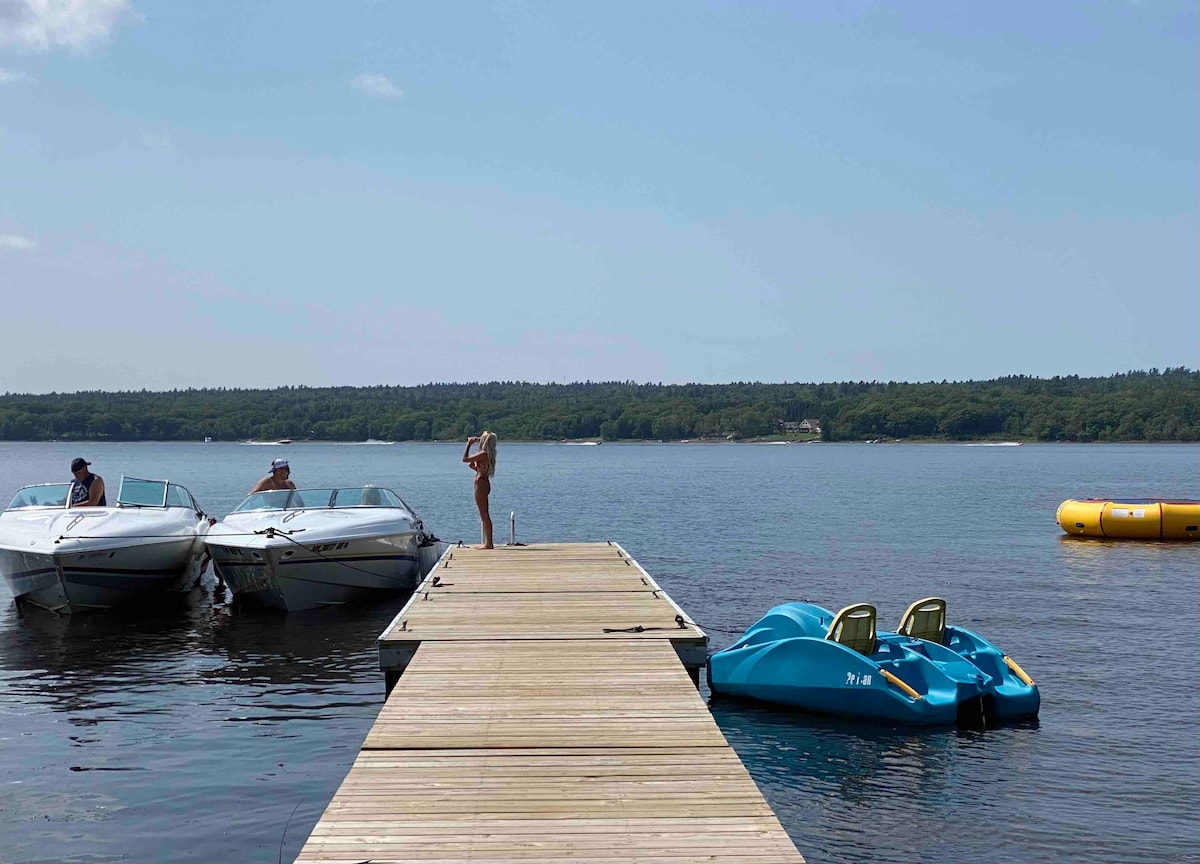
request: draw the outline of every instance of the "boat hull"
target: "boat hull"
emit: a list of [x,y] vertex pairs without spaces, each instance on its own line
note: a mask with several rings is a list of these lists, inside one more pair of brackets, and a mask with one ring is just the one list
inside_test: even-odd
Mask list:
[[300,490],[288,493],[252,493],[239,508],[212,527],[204,538],[219,576],[227,582],[237,601],[248,601],[290,612],[346,604],[414,590],[431,550],[441,543],[427,533],[419,517],[391,490],[370,487]]
[[1056,510],[1056,522],[1067,535],[1099,538],[1152,540],[1200,540],[1200,502],[1180,500],[1138,499],[1114,500],[1088,499],[1067,499]]
[[16,601],[61,613],[105,610],[161,593],[183,593],[191,590],[199,579],[201,548],[195,537],[117,549],[80,551],[60,553],[30,552],[0,548],[0,569]]
[[[970,703],[969,708],[982,711],[981,699],[987,694],[987,677],[957,657],[939,665],[920,655],[909,655],[901,645],[882,644],[880,654],[869,657],[823,638],[797,637],[712,655],[709,665],[709,684],[713,692],[792,706],[816,713],[861,717],[913,725],[949,725],[958,722],[961,704]],[[920,695],[914,698],[890,682],[880,670],[882,665]]]
[[320,543],[305,545],[278,540],[252,545],[229,545],[209,539],[208,545],[215,566],[237,599],[291,612],[340,605],[415,589],[420,571],[419,537],[416,533],[406,532],[401,534],[340,540],[328,539]]
[[103,610],[163,593],[178,593],[190,590],[199,578],[203,546],[199,534],[209,526],[197,511],[181,507],[132,507],[112,506],[101,508],[38,508],[6,511],[0,515],[0,572],[18,603],[38,606],[61,613]]
[[[989,680],[986,713],[989,718],[1000,721],[1010,721],[1036,717],[1040,710],[1040,690],[1022,671],[1018,674],[1016,664],[993,643],[969,629],[946,625],[943,641],[944,648],[960,656],[987,675]],[[905,639],[909,637],[888,635],[883,638]],[[923,646],[932,644],[919,640],[911,640]]]
[[867,655],[824,637],[834,617],[830,611],[809,603],[792,603],[774,607],[734,645],[709,657],[708,684],[714,693],[786,705],[814,712],[918,725],[947,725],[961,722],[982,723],[1036,716],[1041,700],[1032,682],[1026,683],[1009,667],[1010,660],[987,640],[961,628],[947,627],[944,645],[895,633],[878,633],[875,649]]

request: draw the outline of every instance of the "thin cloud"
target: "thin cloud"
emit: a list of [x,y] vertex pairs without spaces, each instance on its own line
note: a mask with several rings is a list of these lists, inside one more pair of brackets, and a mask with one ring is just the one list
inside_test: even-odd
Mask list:
[[18,235],[8,235],[0,234],[0,249],[4,249],[24,251],[35,249],[36,244],[28,238]]
[[9,44],[35,51],[46,51],[57,48],[83,49],[92,43],[106,39],[123,15],[135,15],[128,0],[0,0],[0,44]]
[[0,84],[16,82],[31,82],[33,79],[27,73],[0,68]]
[[386,76],[369,73],[362,73],[352,79],[351,84],[357,89],[368,96],[393,101],[403,98],[404,93],[391,82]]

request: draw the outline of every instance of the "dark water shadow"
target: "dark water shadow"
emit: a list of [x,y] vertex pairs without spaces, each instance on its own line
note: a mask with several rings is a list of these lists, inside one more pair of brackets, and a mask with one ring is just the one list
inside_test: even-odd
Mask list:
[[209,649],[222,663],[210,672],[230,681],[257,681],[276,685],[305,687],[318,682],[337,683],[361,677],[365,670],[378,674],[382,693],[382,673],[378,673],[376,639],[411,595],[411,591],[376,601],[289,613],[253,604],[233,603],[214,619]]
[[375,639],[407,599],[407,594],[374,604],[363,604],[288,614],[233,605],[224,591],[208,583],[192,591],[181,603],[128,605],[104,612],[64,615],[12,603],[0,611],[0,671],[5,672],[10,689],[44,700],[50,708],[78,715],[93,714],[126,693],[188,682],[246,685],[269,697],[287,687],[300,692],[320,684],[340,685],[378,675],[380,694],[384,685],[377,669]]
[[[811,861],[891,861],[925,832],[951,830],[968,834],[970,826],[954,826],[956,804],[979,794],[963,787],[992,784],[1001,795],[1004,783],[996,783],[996,773],[970,775],[979,763],[1025,765],[1030,759],[1038,726],[1036,719],[990,729],[966,729],[955,727],[915,727],[812,714],[793,709],[720,696],[711,697],[709,707],[718,726],[745,765],[800,851]],[[879,828],[863,831],[864,819],[875,825],[904,822],[895,833],[895,847],[881,846]]]

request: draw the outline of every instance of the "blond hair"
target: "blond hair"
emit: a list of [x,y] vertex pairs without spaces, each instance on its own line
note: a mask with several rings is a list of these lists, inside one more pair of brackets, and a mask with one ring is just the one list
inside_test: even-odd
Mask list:
[[495,433],[485,430],[480,437],[479,444],[480,451],[485,453],[487,457],[487,469],[486,473],[488,477],[494,476],[496,464],[497,444],[497,437]]

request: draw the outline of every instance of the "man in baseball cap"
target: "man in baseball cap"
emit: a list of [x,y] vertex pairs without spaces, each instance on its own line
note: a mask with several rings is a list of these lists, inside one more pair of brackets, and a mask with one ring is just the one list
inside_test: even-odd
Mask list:
[[297,488],[290,478],[290,468],[287,458],[277,458],[272,461],[269,474],[263,478],[250,490],[251,494],[262,491],[281,490],[293,490]]
[[68,507],[97,506],[106,506],[105,485],[102,478],[87,469],[91,463],[80,457],[75,457],[70,464],[70,469],[74,477],[68,493]]

